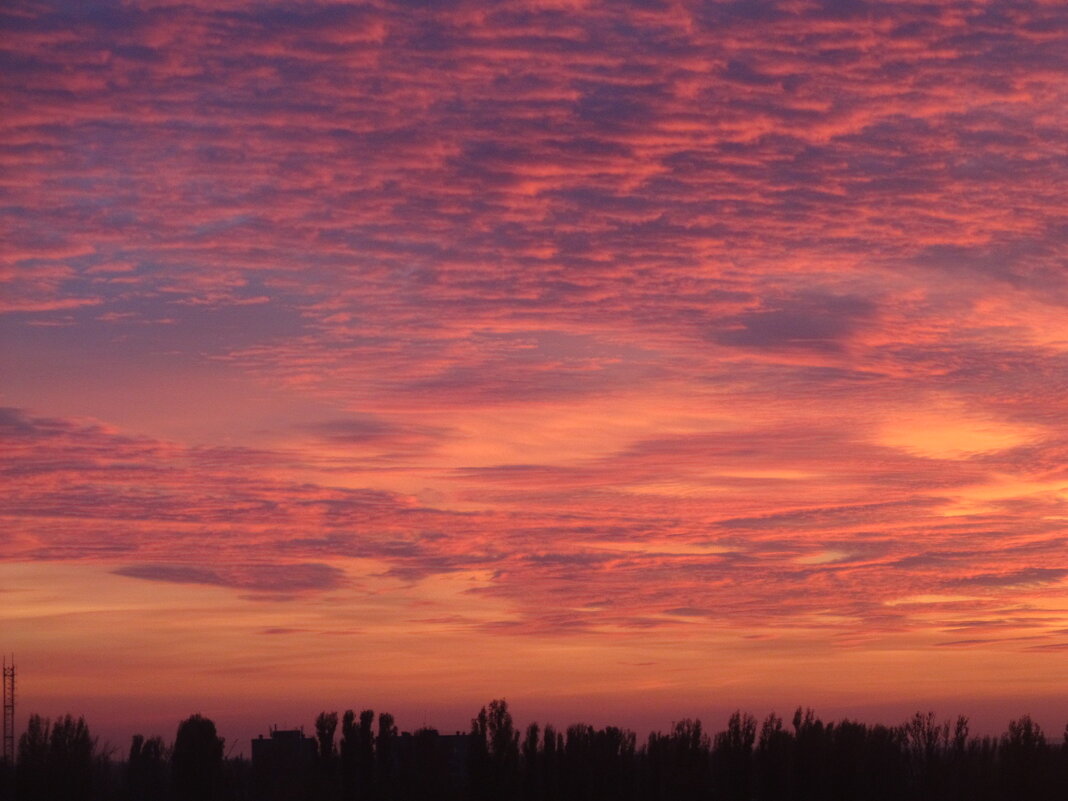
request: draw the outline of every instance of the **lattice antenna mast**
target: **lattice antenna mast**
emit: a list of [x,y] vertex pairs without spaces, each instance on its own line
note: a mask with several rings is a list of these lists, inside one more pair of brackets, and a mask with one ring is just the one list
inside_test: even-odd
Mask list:
[[3,660],[2,682],[3,688],[2,694],[3,698],[3,749],[2,760],[9,765],[14,765],[15,753],[15,668],[13,654],[9,665],[6,654]]

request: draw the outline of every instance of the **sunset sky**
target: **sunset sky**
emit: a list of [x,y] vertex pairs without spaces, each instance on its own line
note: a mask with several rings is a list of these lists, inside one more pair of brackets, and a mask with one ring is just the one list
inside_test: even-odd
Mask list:
[[824,0],[261,3],[203,0],[71,3],[16,0],[0,9],[0,647],[19,663],[19,718],[75,712],[117,744],[135,731],[172,737],[178,719],[200,710],[236,741],[278,724],[310,725],[320,709],[388,709],[403,727],[460,728],[490,698],[506,696],[520,721],[614,723],[645,731],[690,715],[717,729],[734,708],[791,715],[796,706],[894,724],[918,709],[967,715],[990,732],[1028,711],[1057,739],[1068,718],[1068,12],[1063,0],[939,2]]

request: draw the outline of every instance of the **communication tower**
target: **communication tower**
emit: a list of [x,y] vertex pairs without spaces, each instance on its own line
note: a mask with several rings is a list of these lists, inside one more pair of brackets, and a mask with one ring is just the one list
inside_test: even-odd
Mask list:
[[0,760],[10,765],[14,765],[15,751],[15,668],[13,656],[9,665],[6,655],[3,660],[2,684],[3,712],[3,752]]

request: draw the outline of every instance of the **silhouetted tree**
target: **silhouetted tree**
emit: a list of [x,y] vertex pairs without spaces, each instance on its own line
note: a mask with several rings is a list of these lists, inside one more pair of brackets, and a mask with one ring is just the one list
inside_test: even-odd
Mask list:
[[398,731],[391,714],[382,712],[378,717],[378,733],[375,743],[375,790],[374,797],[379,801],[394,801],[396,793],[397,778],[396,763],[397,759],[396,746]]
[[967,790],[968,751],[969,739],[969,719],[965,716],[961,715],[957,717],[944,759],[945,797],[951,801],[965,801],[970,795]]
[[1068,798],[1068,724],[1066,724],[1063,735],[1062,742],[1056,756],[1056,773],[1055,784],[1057,788],[1057,796],[1063,798]]
[[666,736],[657,732],[650,734],[645,753],[646,768],[643,775],[642,797],[659,801],[700,799],[708,795],[710,784],[710,741],[699,720],[686,719],[676,723],[671,734]]
[[562,779],[562,793],[564,799],[580,799],[587,801],[591,799],[602,777],[598,775],[598,769],[595,739],[595,729],[587,724],[575,724],[568,727],[565,740]]
[[823,801],[826,795],[827,743],[824,724],[816,716],[812,709],[803,710],[799,707],[795,712],[793,720],[794,736],[793,780],[794,797],[800,801]]
[[358,792],[357,783],[357,741],[358,737],[355,713],[351,708],[343,714],[341,727],[342,731],[340,746],[341,789],[343,801],[355,801]]
[[179,798],[191,801],[206,801],[216,798],[219,790],[223,758],[224,739],[218,736],[214,722],[198,714],[194,714],[179,724],[172,754],[172,779],[174,788]]
[[373,791],[375,784],[375,741],[373,728],[374,720],[374,710],[367,709],[360,712],[359,723],[356,732],[357,797],[362,801],[367,801],[373,797]]
[[[251,772],[248,761],[223,759],[223,742],[211,721],[196,714],[181,723],[171,757],[160,738],[133,737],[124,770],[111,762],[111,753],[99,750],[84,720],[66,716],[53,723],[34,714],[18,743],[17,801],[264,801],[268,799],[332,801],[344,790],[347,801],[803,801],[1065,801],[1068,797],[1068,728],[1053,744],[1029,715],[1012,721],[1001,737],[972,737],[964,716],[951,723],[921,712],[899,726],[868,725],[848,720],[824,723],[810,710],[797,709],[792,733],[772,714],[759,727],[751,716],[735,711],[724,730],[710,738],[697,720],[682,720],[667,734],[653,733],[640,749],[632,731],[572,724],[563,736],[551,726],[529,725],[521,738],[505,701],[496,699],[478,712],[468,737],[441,737],[433,728],[400,734],[391,716],[370,711],[344,713],[339,759],[335,741],[337,714],[322,712],[316,720],[316,741],[285,731],[287,747],[266,761],[272,770]],[[339,782],[324,781],[323,766],[340,763]],[[14,801],[9,791],[0,801]]]
[[338,793],[338,755],[335,739],[338,722],[338,715],[335,711],[328,713],[324,711],[317,716],[315,723],[318,752],[318,769],[316,773],[316,786],[314,794],[318,798],[326,800],[334,798]]
[[471,789],[470,795],[473,801],[493,801],[490,789],[490,759],[488,725],[488,714],[486,708],[482,707],[476,717],[471,720],[471,728],[469,737],[470,745],[468,751],[468,772]]
[[320,761],[325,764],[332,763],[337,754],[335,744],[335,735],[338,723],[338,715],[335,711],[328,713],[324,711],[317,716],[315,724]]
[[1045,736],[1040,726],[1028,714],[1009,723],[1008,732],[1002,737],[999,756],[1004,798],[1032,799],[1042,801],[1052,797],[1053,788],[1048,776],[1051,772],[1048,768],[1049,756]]
[[48,759],[48,769],[52,779],[53,797],[76,801],[90,798],[93,786],[95,742],[91,737],[84,717],[75,719],[68,714],[53,723],[50,739]]
[[737,711],[730,716],[727,730],[716,735],[714,739],[713,754],[714,778],[720,797],[726,801],[749,801],[753,793],[753,766],[754,760],[753,749],[756,738],[756,720],[751,716]]
[[521,749],[521,796],[524,801],[539,801],[543,796],[543,764],[542,755],[539,751],[540,728],[536,722],[532,722],[527,726]]
[[546,725],[542,737],[542,750],[541,757],[543,798],[547,801],[557,801],[561,800],[562,764],[564,747],[561,734],[556,731],[552,725]]
[[49,752],[50,720],[34,714],[29,717],[26,730],[19,739],[16,763],[16,797],[25,801],[48,801],[50,789],[48,782],[48,756]]
[[68,714],[56,720],[54,724],[37,715],[31,715],[26,731],[19,740],[16,774],[16,797],[30,801],[50,801],[55,798],[76,801],[92,798],[94,788],[94,759],[95,743],[83,718],[75,719]]
[[868,798],[871,789],[868,782],[867,769],[868,728],[863,724],[847,720],[829,724],[826,728],[828,766],[826,788],[826,801],[852,801],[859,798]]
[[867,796],[874,801],[892,801],[908,796],[903,737],[899,728],[877,725],[868,729],[866,739],[865,763],[862,769],[867,780]]
[[373,790],[375,759],[373,725],[374,719],[374,710],[362,710],[357,721],[355,712],[350,709],[343,714],[341,748],[342,798],[346,801],[370,801]]
[[133,801],[153,801],[165,797],[166,787],[166,751],[162,739],[158,736],[145,739],[140,733],[133,736],[126,767],[126,779],[129,797]]
[[754,757],[756,768],[756,798],[760,801],[777,801],[789,799],[791,788],[791,765],[793,738],[783,727],[783,720],[772,712],[763,722]]
[[563,761],[562,798],[589,801],[626,801],[636,790],[636,737],[633,732],[610,726],[600,730],[586,724],[578,724],[568,728]]
[[493,798],[504,800],[517,798],[519,779],[519,734],[516,730],[507,703],[503,698],[491,701],[488,712],[488,727],[491,768],[491,782],[493,789]]
[[950,725],[948,721],[938,723],[934,712],[922,713],[918,712],[902,727],[909,764],[909,779],[914,797],[919,801],[931,801],[941,797],[943,790],[943,758],[948,748]]

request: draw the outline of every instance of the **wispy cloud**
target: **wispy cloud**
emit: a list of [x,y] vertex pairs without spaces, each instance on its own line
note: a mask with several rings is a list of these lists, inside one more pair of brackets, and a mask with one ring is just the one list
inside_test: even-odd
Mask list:
[[164,564],[133,565],[116,569],[114,574],[126,577],[183,584],[203,584],[240,589],[279,593],[334,589],[343,583],[343,571],[325,564],[303,563],[299,564],[229,565],[220,569],[192,565]]

